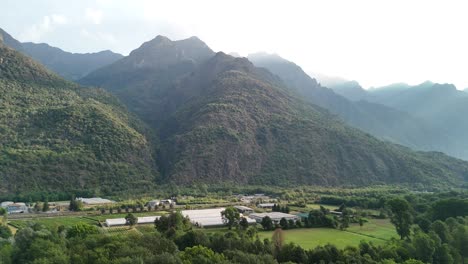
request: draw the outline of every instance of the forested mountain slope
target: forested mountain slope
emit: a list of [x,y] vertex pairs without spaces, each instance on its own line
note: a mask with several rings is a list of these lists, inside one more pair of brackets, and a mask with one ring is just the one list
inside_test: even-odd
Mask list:
[[[337,185],[344,184],[365,185],[379,183],[392,183],[455,184],[463,182],[468,172],[468,163],[437,153],[423,153],[380,141],[369,135],[349,127],[321,108],[299,99],[299,95],[284,84],[279,77],[264,69],[258,68],[245,58],[235,58],[222,53],[213,54],[206,45],[197,39],[171,41],[163,37],[157,37],[131,53],[128,57],[93,73],[81,80],[83,84],[103,87],[114,93],[144,120],[151,125],[159,135],[158,165],[165,180],[187,184],[195,182],[216,183],[225,182],[292,185],[299,184]],[[180,43],[191,43],[181,48]]]
[[[334,92],[334,90],[322,86],[314,79],[309,76],[297,65],[274,54],[259,53],[249,55],[249,59],[256,65],[260,67],[264,67],[280,77],[288,87],[300,94],[305,100],[323,107],[339,117],[348,124],[360,129],[382,139],[401,144],[419,150],[438,150],[435,144],[431,144],[434,140],[443,136],[442,132],[434,130],[428,123],[405,112],[385,105],[361,100],[353,101],[367,93],[355,82],[347,82],[341,86],[335,87],[343,93],[348,94],[351,98],[349,99]],[[424,137],[420,137],[423,133]]]
[[0,193],[21,193],[39,191],[58,191],[65,192],[75,190],[95,191],[99,193],[108,193],[135,188],[143,189],[154,184],[157,173],[154,169],[152,149],[144,133],[145,129],[143,124],[132,116],[115,98],[103,90],[82,88],[59,77],[31,59],[0,43]]

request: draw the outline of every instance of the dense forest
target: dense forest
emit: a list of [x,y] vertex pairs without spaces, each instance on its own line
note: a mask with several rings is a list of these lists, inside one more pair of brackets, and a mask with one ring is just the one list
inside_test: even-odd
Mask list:
[[130,113],[112,96],[103,90],[84,88],[64,80],[31,59],[15,51],[0,44],[0,182],[0,193],[29,193],[33,191],[76,190],[85,189],[109,193],[119,190],[128,190],[130,186],[151,186],[155,181],[157,174],[154,169],[153,150],[146,136],[148,131],[142,123]]

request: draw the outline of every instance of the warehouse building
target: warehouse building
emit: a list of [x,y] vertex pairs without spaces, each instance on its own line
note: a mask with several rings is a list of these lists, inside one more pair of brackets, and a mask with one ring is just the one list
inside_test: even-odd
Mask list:
[[295,221],[300,219],[300,217],[296,215],[288,214],[280,212],[272,212],[268,213],[253,213],[249,215],[250,218],[255,220],[258,223],[260,223],[264,217],[268,216],[273,222],[278,223],[279,223],[282,218],[284,218],[287,220],[293,220]]

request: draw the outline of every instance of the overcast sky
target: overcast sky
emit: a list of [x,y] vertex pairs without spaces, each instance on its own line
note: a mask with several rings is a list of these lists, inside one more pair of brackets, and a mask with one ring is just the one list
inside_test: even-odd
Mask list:
[[426,80],[445,83],[454,83],[459,89],[468,88],[468,2],[443,0],[437,1],[420,0],[360,1],[345,0],[341,1],[326,0],[320,1],[252,1],[237,0],[227,1],[213,0],[163,1],[141,0],[122,1],[110,0],[86,0],[74,1],[52,0],[35,1],[27,0],[2,0],[2,10],[0,18],[0,26],[20,41],[44,42],[71,52],[92,52],[109,49],[124,55],[159,34],[175,40],[195,35],[202,39],[215,51],[236,52],[243,56],[258,51],[275,53],[298,64],[306,71],[357,80],[365,87],[386,85],[395,82],[420,83]]

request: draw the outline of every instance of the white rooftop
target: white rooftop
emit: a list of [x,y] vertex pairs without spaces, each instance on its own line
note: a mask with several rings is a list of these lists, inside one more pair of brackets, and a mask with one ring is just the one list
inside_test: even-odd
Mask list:
[[194,224],[198,224],[205,227],[210,226],[214,226],[225,225],[221,216],[221,212],[225,210],[225,208],[213,208],[215,209],[211,209],[189,210],[185,210],[181,211],[182,215],[185,217],[189,217],[191,222]]
[[104,199],[99,197],[94,197],[92,198],[79,198],[75,199],[78,200],[82,201],[85,204],[103,204],[110,203],[114,203],[116,202],[108,199]]
[[280,212],[270,212],[268,213],[253,213],[249,215],[250,218],[257,219],[262,219],[266,216],[268,216],[273,220],[280,220],[281,218],[290,219],[295,219],[300,218],[296,215],[288,214]]
[[[106,224],[108,227],[112,226],[116,226],[125,225],[126,223],[126,219],[124,218],[117,218],[113,219],[106,219]],[[137,223],[140,224],[145,224],[154,223],[155,220],[160,218],[160,216],[145,216],[144,217],[140,217],[136,218],[138,219]]]

